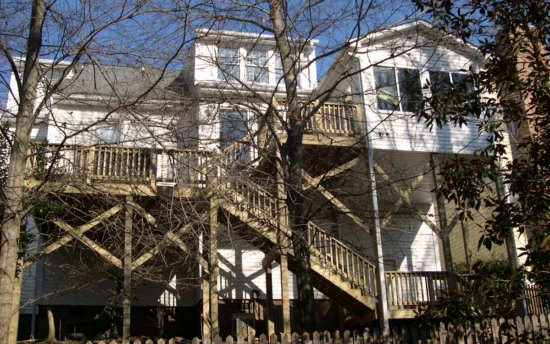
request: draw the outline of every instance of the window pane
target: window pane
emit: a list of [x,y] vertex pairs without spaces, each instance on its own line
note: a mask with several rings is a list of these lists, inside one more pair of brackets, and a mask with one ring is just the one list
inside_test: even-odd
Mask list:
[[468,74],[460,73],[451,73],[452,78],[452,82],[455,88],[460,92],[466,93],[474,91],[474,85],[472,81],[468,76]]
[[276,82],[280,82],[278,81],[284,82],[282,79],[284,74],[283,69],[281,57],[279,53],[276,53],[275,56],[275,74]]
[[401,104],[401,110],[403,111],[412,112],[417,111],[422,100],[421,84],[418,70],[414,69],[398,69],[399,86],[401,97],[400,96]]
[[375,86],[376,88],[378,109],[383,110],[392,110],[399,109],[399,99],[397,89],[397,84],[396,84],[394,68],[382,67],[374,67]]
[[268,83],[268,78],[267,53],[262,51],[250,51],[247,56],[247,60],[246,64],[247,68],[247,81],[255,82]]
[[233,144],[236,141],[243,139],[247,134],[246,117],[246,113],[233,110],[220,110],[220,146],[222,150]]
[[432,96],[437,97],[442,97],[450,90],[452,86],[449,73],[447,72],[438,72],[430,71],[429,73],[430,81]]
[[237,49],[226,48],[220,47],[218,50],[218,79],[222,80],[229,79],[239,79],[239,58]]

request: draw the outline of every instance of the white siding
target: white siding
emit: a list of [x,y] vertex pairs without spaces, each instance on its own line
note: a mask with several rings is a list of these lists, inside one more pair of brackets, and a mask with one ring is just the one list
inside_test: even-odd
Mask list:
[[[252,290],[260,290],[260,299],[265,299],[267,291],[265,273],[262,267],[262,260],[266,255],[247,242],[232,233],[230,241],[220,242],[221,247],[218,251],[219,264],[220,268],[220,276],[218,281],[219,297],[225,299],[250,299],[252,294]],[[280,265],[275,261],[272,265],[272,273],[273,299],[281,299],[281,282]],[[290,298],[297,299],[296,276],[290,272],[289,275],[289,290],[291,291]],[[315,290],[315,297],[319,299],[327,297]]]
[[[424,120],[411,117],[411,113],[395,111],[382,111],[377,109],[376,94],[373,72],[373,68],[368,68],[362,73],[363,81],[364,100],[367,118],[367,126],[373,147],[377,149],[413,151],[418,152],[441,152],[471,154],[476,150],[486,146],[485,136],[479,134],[476,126],[472,124],[461,128],[447,125],[440,129],[435,127],[431,130],[427,128]],[[472,68],[477,71],[481,66],[479,62],[461,51],[433,43],[420,36],[395,39],[365,47],[365,53],[360,55],[362,69],[374,65],[402,68],[414,68],[419,70],[421,82],[425,85],[429,70],[455,72]],[[423,90],[427,96],[427,90]]]
[[[35,263],[25,268],[22,272],[22,284],[20,304],[23,305],[37,298],[39,285],[39,276],[41,265],[40,263]],[[33,236],[33,240],[29,245],[27,250],[24,256],[29,257],[39,252],[40,242],[40,237],[38,229],[33,218],[29,216],[27,219],[26,234]],[[32,314],[34,308],[31,304],[20,309],[20,314]]]

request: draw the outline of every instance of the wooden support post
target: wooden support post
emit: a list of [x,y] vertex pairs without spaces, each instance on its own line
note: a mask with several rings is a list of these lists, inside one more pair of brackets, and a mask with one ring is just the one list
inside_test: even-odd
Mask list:
[[[126,204],[125,221],[124,244],[123,275],[124,284],[123,303],[123,340],[129,341],[131,332],[131,310],[132,288],[132,225],[133,227],[132,219],[132,208]],[[127,203],[132,202],[132,196],[126,196]]]
[[462,219],[464,220],[461,220],[461,227],[463,236],[463,240],[465,253],[465,261],[468,268],[469,273],[471,273],[472,262],[471,260],[472,256],[472,252],[470,247],[469,244],[469,227],[466,219]]
[[370,231],[374,242],[374,252],[376,259],[376,281],[378,293],[378,302],[377,306],[378,318],[381,330],[389,329],[388,305],[386,288],[385,271],[383,259],[383,248],[381,234],[381,228],[377,193],[376,176],[374,166],[374,154],[373,149],[369,146],[367,149],[368,159],[367,164],[370,177],[372,200],[372,204],[374,223],[374,228]]
[[218,259],[217,256],[218,247],[217,243],[218,227],[218,198],[212,197],[210,201],[210,236],[209,265],[210,277],[209,281],[210,293],[210,315],[211,329],[210,334],[212,339],[216,338],[219,334],[218,302],[218,286],[217,281],[219,273]]
[[[456,288],[456,276],[454,272],[452,257],[450,238],[450,232],[448,226],[445,205],[445,201],[442,195],[441,195],[436,192],[436,208],[438,217],[439,231],[439,235],[442,241],[444,255],[445,267],[448,273],[449,285],[449,289],[453,292]],[[439,187],[440,163],[436,154],[431,152],[430,158],[434,184],[436,191]]]
[[[517,248],[515,238],[514,228],[510,226],[508,229],[508,232],[505,238],[505,242],[507,254],[508,261],[511,274],[513,275],[517,272],[520,267],[519,264]],[[517,314],[519,316],[524,317],[528,315],[528,311],[526,302],[525,289],[526,288],[522,287],[519,292],[518,297],[515,302]],[[497,195],[500,200],[502,200],[507,197],[504,186],[502,181],[502,177],[500,174],[496,179],[496,185]]]
[[210,338],[210,330],[211,326],[210,313],[210,276],[203,270],[202,291],[202,338]]
[[265,311],[264,315],[267,323],[267,336],[269,337],[275,333],[274,311],[273,296],[272,272],[271,263],[265,267],[266,279],[266,298],[267,296]]
[[290,304],[289,274],[288,269],[288,257],[286,253],[283,253],[280,258],[281,280],[281,291],[283,323],[283,332],[288,335],[291,335]]

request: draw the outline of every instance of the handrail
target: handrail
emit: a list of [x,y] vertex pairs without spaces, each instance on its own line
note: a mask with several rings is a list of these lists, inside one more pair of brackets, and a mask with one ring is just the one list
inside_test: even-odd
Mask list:
[[363,290],[366,294],[376,296],[376,285],[375,280],[376,266],[354,251],[342,242],[333,237],[312,222],[308,222],[307,238],[310,245],[311,253],[323,264],[327,265],[349,281],[353,286]]
[[89,184],[92,180],[101,181],[133,182],[142,183],[153,183],[157,181],[171,182],[196,183],[203,182],[206,169],[210,164],[212,154],[208,152],[184,149],[171,149],[134,147],[114,145],[95,145],[91,146],[75,144],[47,144],[43,145],[35,145],[31,147],[27,164],[30,169],[39,180],[49,171],[52,176],[63,176],[78,179],[85,179]]
[[[359,117],[358,105],[354,104],[347,104],[324,102],[319,108],[311,117],[306,120],[304,128],[305,132],[352,135],[361,133],[360,125],[361,121]],[[300,105],[303,111],[309,112],[318,105],[316,102],[305,102],[301,101]],[[284,110],[288,107],[285,99],[278,101],[279,106]]]
[[[385,274],[387,299],[389,306],[413,306],[432,303],[440,299],[444,293],[449,292],[449,272],[445,271],[386,271]],[[469,284],[460,279],[457,279],[457,293],[462,294],[467,289],[472,287]]]

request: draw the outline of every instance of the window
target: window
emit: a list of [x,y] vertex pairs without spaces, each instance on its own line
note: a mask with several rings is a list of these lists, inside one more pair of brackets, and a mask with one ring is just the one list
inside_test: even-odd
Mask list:
[[449,96],[458,97],[466,95],[474,90],[474,86],[467,74],[463,73],[436,71],[429,71],[430,84],[430,88],[432,95],[432,106],[437,112],[440,108],[442,103],[450,102]]
[[[285,82],[283,79],[284,74],[285,74],[283,70],[283,61],[281,60],[281,56],[279,53],[275,53],[275,81],[276,83],[280,83],[284,86]],[[296,85],[299,89],[300,87],[300,73],[297,73]],[[294,62],[295,60],[294,53],[289,56],[291,57]],[[298,61],[296,61],[296,65],[295,67],[297,71],[298,69]]]
[[218,50],[218,79],[224,80],[240,79],[239,66],[239,58],[238,49],[220,47]]
[[267,56],[267,52],[263,51],[249,51],[246,60],[246,69],[247,81],[251,82],[268,83],[268,73]]
[[236,110],[220,110],[219,114],[220,118],[220,146],[222,150],[233,144],[235,142],[241,140],[248,134],[246,117],[247,117],[245,112],[240,112]]
[[282,82],[284,83],[283,77],[284,75],[283,67],[281,57],[279,53],[275,53],[275,80],[277,83]]
[[95,137],[95,141],[101,144],[105,144],[116,143],[118,134],[118,129],[116,126],[109,123],[98,123],[92,131],[92,135]]
[[421,84],[418,70],[414,69],[383,67],[374,67],[374,74],[377,99],[377,107],[381,110],[392,110],[411,112],[418,111],[422,99]]

